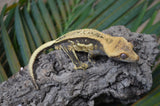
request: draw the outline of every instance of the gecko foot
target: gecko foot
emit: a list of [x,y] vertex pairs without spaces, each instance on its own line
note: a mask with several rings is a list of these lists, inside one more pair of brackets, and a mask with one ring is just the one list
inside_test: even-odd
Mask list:
[[84,63],[81,63],[81,64],[77,66],[76,64],[74,67],[75,70],[81,69],[86,70],[88,68],[88,64]]

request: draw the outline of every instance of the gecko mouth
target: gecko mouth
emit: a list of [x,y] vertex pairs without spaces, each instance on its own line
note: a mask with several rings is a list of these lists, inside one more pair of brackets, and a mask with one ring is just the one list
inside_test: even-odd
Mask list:
[[124,61],[129,62],[135,62],[139,61],[139,56],[137,55],[133,58],[132,58],[124,60]]
[[113,60],[123,62],[135,62],[139,61],[139,56],[137,55],[133,58],[134,57],[129,57],[125,59],[120,58],[119,56],[111,57]]
[[134,62],[135,62],[139,61],[139,57],[135,52],[133,56],[132,56],[130,60]]

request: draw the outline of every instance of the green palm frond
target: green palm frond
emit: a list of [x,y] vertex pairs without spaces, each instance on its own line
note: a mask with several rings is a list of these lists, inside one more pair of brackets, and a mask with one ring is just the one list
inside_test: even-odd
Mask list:
[[24,65],[27,65],[30,57],[31,55],[30,47],[29,46],[29,42],[27,41],[27,37],[25,32],[24,29],[22,22],[22,20],[19,12],[19,8],[17,5],[15,12],[15,24],[14,24],[16,36],[18,43],[22,59],[23,59]]
[[[0,14],[0,60],[0,82],[5,80],[10,76],[20,70],[20,67],[27,65],[32,52],[38,47],[44,43],[51,40],[55,39],[63,34],[67,32],[75,29],[86,28],[94,28],[100,30],[100,31],[114,25],[123,25],[131,30],[136,32],[141,25],[147,21],[148,22],[142,30],[143,33],[156,34],[158,38],[160,34],[160,21],[153,24],[156,16],[160,8],[160,1],[155,4],[151,4],[157,0],[48,0],[44,3],[43,0],[38,0],[37,2],[28,0],[20,0],[19,2],[7,7],[6,4]],[[152,91],[145,96],[134,104],[132,105],[147,105],[145,104],[154,105],[160,105],[159,99],[160,95],[160,74],[159,70],[160,68],[160,64],[157,64],[153,73],[153,84]],[[159,61],[159,58],[156,60]]]
[[38,36],[38,32],[35,26],[31,17],[26,8],[26,5],[24,8],[23,14],[24,12],[24,17],[26,21],[28,28],[29,29],[33,39],[36,45],[36,47],[40,47],[38,46],[42,45],[42,41],[39,35]]

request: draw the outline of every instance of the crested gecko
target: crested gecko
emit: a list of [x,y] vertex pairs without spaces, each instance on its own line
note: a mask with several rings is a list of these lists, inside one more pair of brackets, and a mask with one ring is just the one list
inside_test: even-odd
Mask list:
[[133,45],[124,38],[122,37],[114,37],[108,34],[105,34],[94,29],[78,29],[80,30],[75,30],[67,33],[60,37],[55,40],[45,43],[35,50],[32,55],[29,61],[28,68],[29,66],[29,72],[32,78],[34,84],[37,89],[39,88],[35,80],[33,66],[38,55],[43,51],[49,48],[53,48],[63,50],[69,57],[75,66],[74,68],[77,69],[85,69],[89,66],[87,64],[80,62],[77,56],[75,51],[80,51],[89,53],[88,54],[88,59],[90,60],[91,57],[97,55],[106,55],[110,58],[126,62],[133,62],[138,61],[139,57],[134,51],[133,49]]

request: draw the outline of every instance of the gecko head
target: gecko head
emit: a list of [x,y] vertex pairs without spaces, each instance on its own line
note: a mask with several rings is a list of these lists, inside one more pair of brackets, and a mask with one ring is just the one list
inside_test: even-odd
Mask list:
[[109,57],[113,58],[113,59],[122,61],[127,62],[135,62],[139,60],[139,56],[134,52],[132,43],[128,42],[125,38],[121,37],[117,37],[116,43],[115,41],[113,46],[112,44],[112,48],[111,51],[112,51],[109,55]]
[[126,62],[135,62],[139,60],[139,56],[133,51],[134,52],[126,53],[128,52],[123,52],[119,54],[117,56],[111,57],[114,59]]

